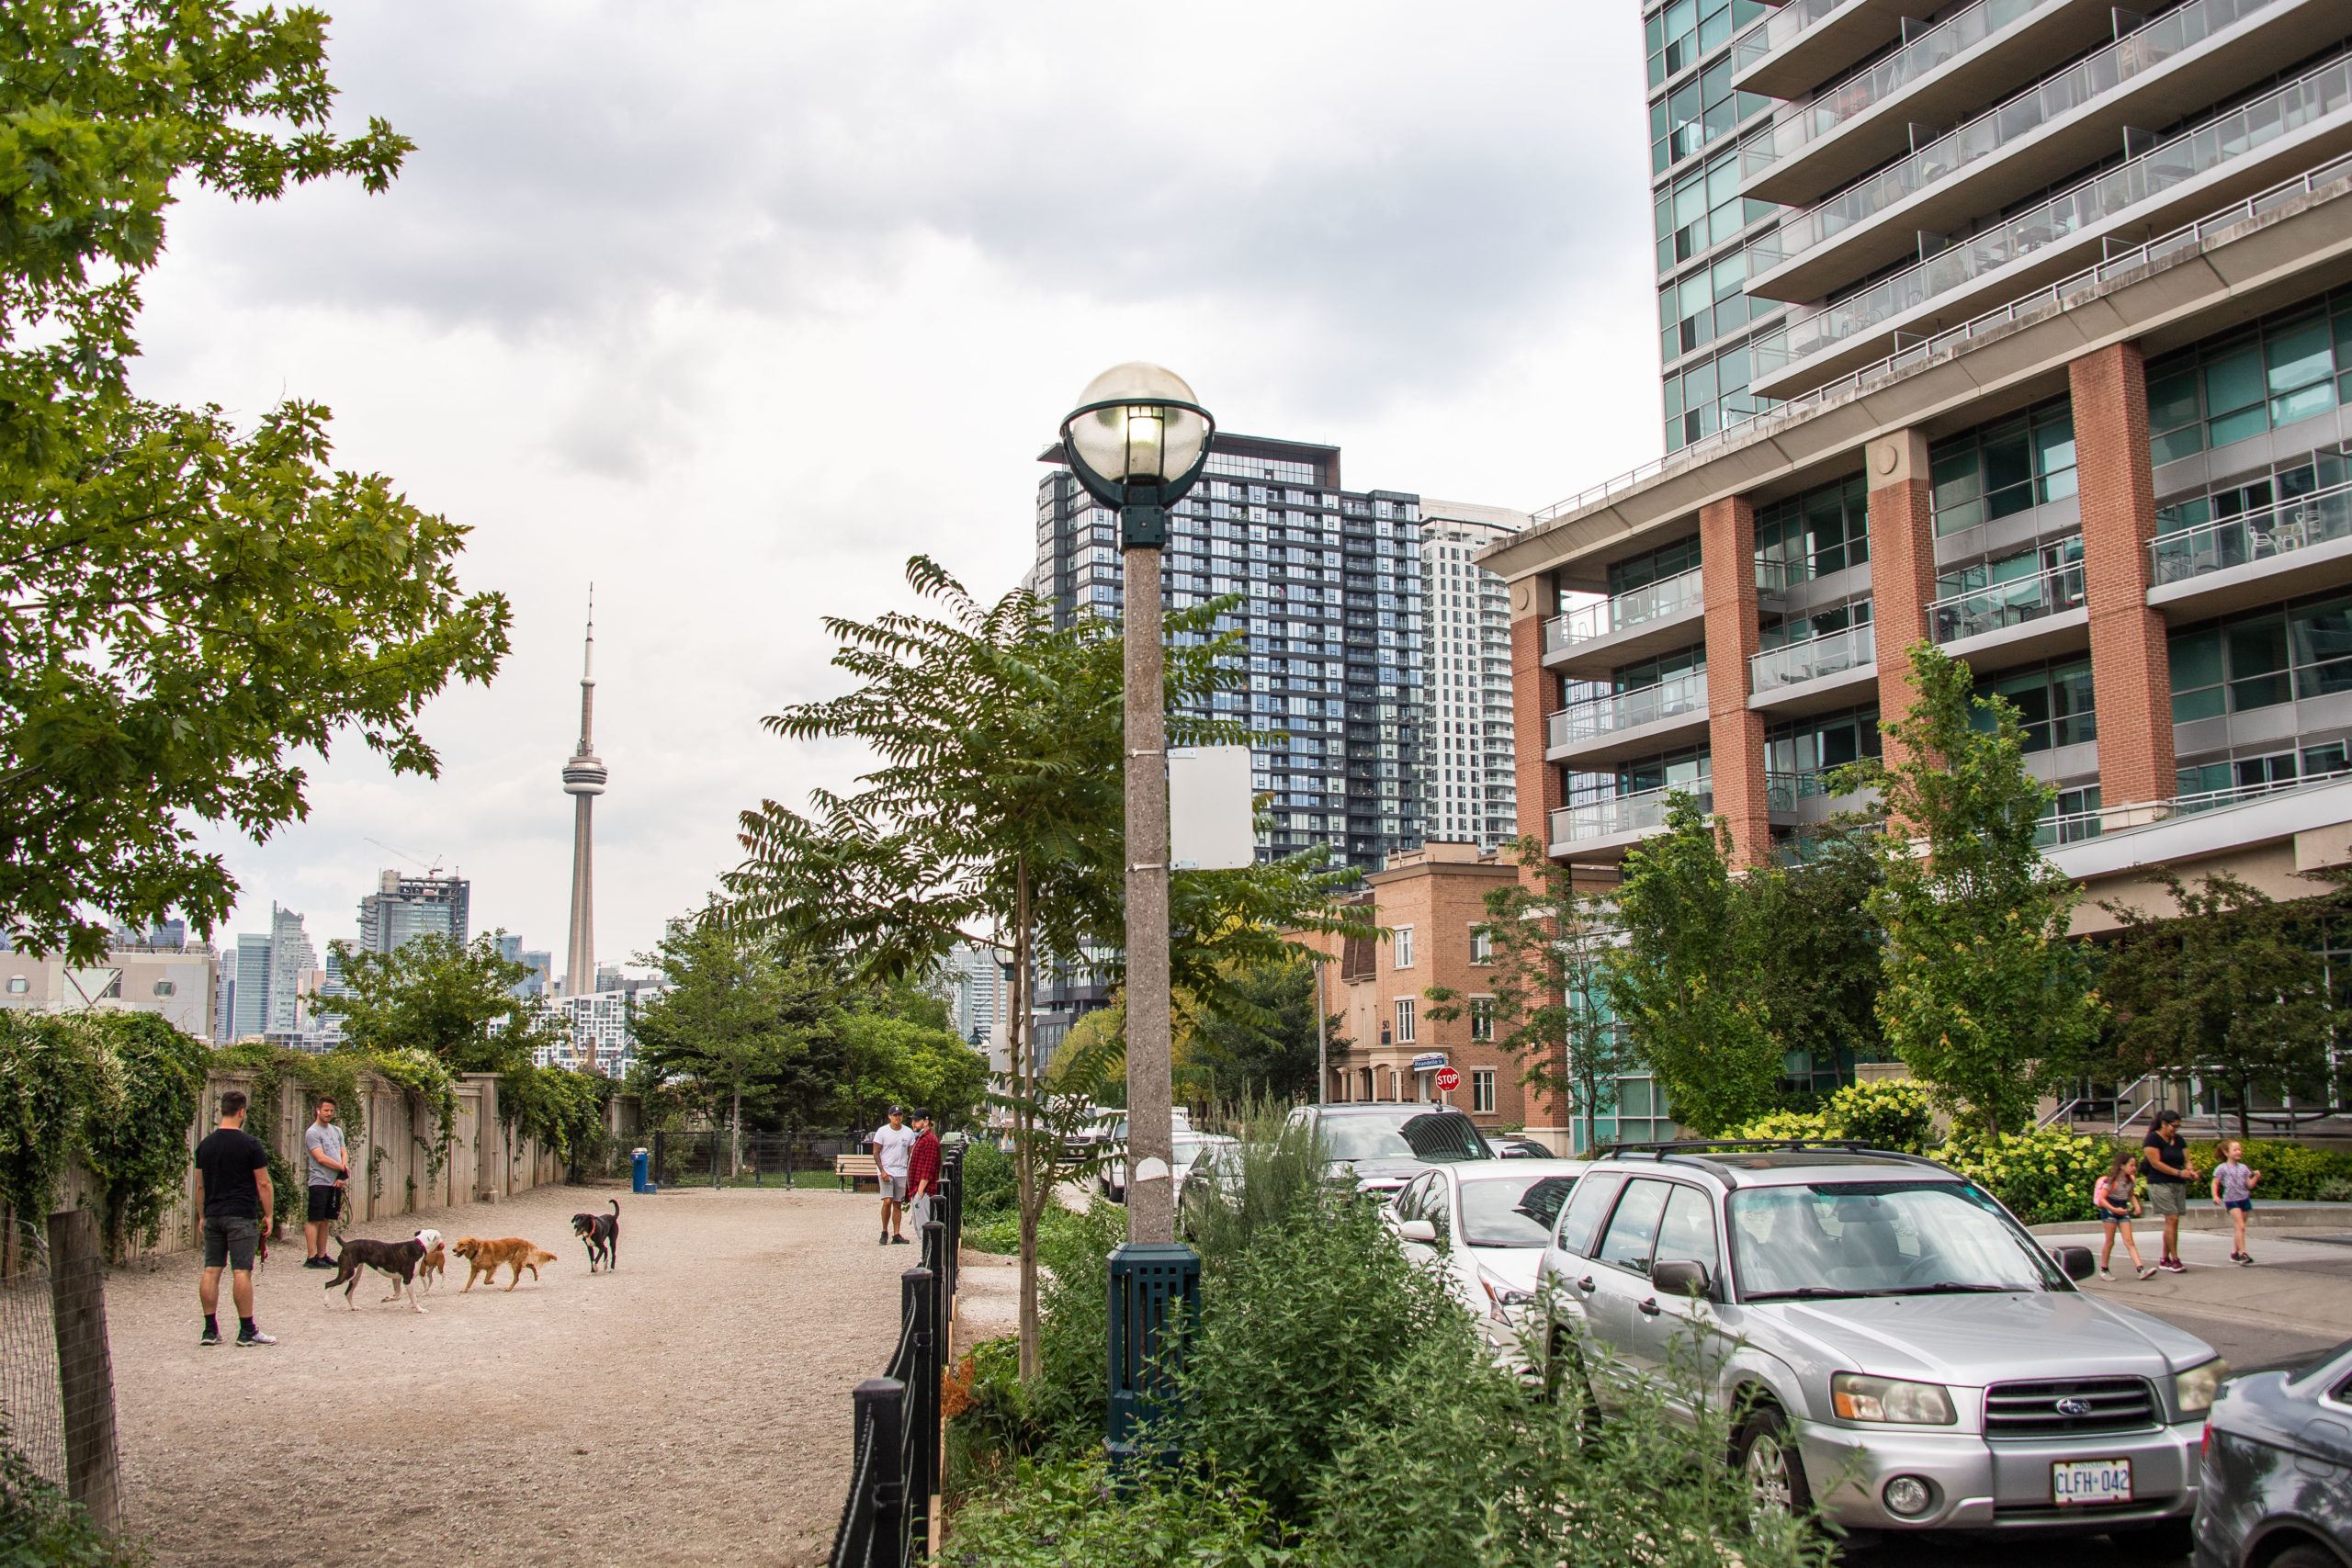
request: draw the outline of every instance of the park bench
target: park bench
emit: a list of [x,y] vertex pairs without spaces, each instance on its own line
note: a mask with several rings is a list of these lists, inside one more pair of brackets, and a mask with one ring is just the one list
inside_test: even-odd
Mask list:
[[871,1180],[879,1188],[880,1173],[875,1156],[868,1154],[842,1154],[835,1157],[835,1172],[838,1182],[854,1193],[858,1182]]

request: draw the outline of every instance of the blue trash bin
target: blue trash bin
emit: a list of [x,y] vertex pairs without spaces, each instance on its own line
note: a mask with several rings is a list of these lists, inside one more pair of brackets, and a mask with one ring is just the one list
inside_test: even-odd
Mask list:
[[640,1147],[632,1151],[633,1191],[641,1194],[656,1193],[659,1190],[650,1176],[650,1155],[647,1149]]

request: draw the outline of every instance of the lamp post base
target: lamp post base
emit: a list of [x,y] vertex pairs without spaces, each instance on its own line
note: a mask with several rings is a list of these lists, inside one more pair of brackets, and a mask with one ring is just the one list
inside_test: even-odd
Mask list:
[[1128,1242],[1113,1249],[1108,1261],[1108,1413],[1106,1451],[1114,1472],[1124,1474],[1139,1462],[1165,1468],[1174,1463],[1180,1451],[1168,1438],[1181,1411],[1177,1386],[1190,1334],[1200,1311],[1200,1259],[1187,1245]]

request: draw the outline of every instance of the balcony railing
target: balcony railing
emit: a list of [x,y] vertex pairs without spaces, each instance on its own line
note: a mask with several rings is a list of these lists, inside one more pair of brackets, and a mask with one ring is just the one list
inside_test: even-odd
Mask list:
[[2267,508],[2160,536],[2150,542],[2154,581],[2160,584],[2188,581],[2202,575],[2282,556],[2332,540],[2352,537],[2352,483],[2279,502]]
[[1556,844],[1590,840],[1663,827],[1669,795],[1678,791],[1693,795],[1702,812],[1713,810],[1712,791],[1702,784],[1694,790],[1689,786],[1663,787],[1555,809],[1550,814],[1550,842]]
[[1787,105],[1776,114],[1770,140],[1758,139],[1742,151],[1742,176],[1750,177],[1910,86],[1921,78],[2036,11],[2058,4],[2061,0],[1980,0],[1889,55],[1843,81],[1833,84],[1809,100]]
[[1696,568],[1566,612],[1545,623],[1544,651],[1552,654],[1572,646],[1701,607],[1704,601],[1701,570]]
[[2108,172],[2033,207],[1838,301],[1792,313],[1785,329],[1758,342],[1755,353],[1758,378],[1772,374],[2084,230],[2101,224],[2163,192],[2352,106],[2352,60],[2341,58],[2244,106],[2172,139]]
[[1987,110],[1894,164],[1803,212],[1785,218],[1774,234],[1759,242],[1749,265],[1769,267],[1821,243],[2143,74],[2245,17],[2284,0],[2187,0],[2180,6],[2019,95]]
[[1555,747],[1598,738],[1693,712],[1704,712],[1707,702],[1707,672],[1699,671],[1640,688],[1577,703],[1547,716],[1547,745]]
[[1751,658],[1751,690],[1759,693],[1875,664],[1874,627],[1866,624],[1831,634],[1763,651]]
[[1832,788],[1833,770],[1817,769],[1804,772],[1768,772],[1766,778],[1768,809],[1774,811],[1793,811],[1801,801],[1812,798],[1835,798],[1838,793]]
[[1743,73],[1768,54],[1789,47],[1801,34],[1845,5],[1849,0],[1791,0],[1761,25],[1752,28],[1734,43],[1735,74]]
[[1941,644],[2024,624],[2081,606],[2085,603],[2084,569],[2079,561],[2047,569],[2031,576],[1989,584],[1982,589],[1939,599],[1930,605],[1930,625],[1935,641]]

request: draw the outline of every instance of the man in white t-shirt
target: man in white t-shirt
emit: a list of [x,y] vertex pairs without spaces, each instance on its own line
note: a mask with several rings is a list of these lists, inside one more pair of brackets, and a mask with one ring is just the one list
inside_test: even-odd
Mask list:
[[871,1142],[878,1170],[882,1201],[882,1224],[881,1245],[908,1245],[901,1232],[911,1149],[920,1134],[906,1123],[905,1108],[893,1105],[889,1110],[888,1124],[875,1131]]

